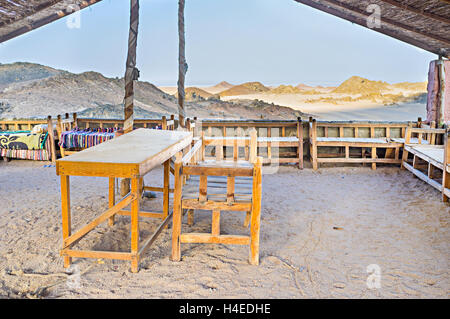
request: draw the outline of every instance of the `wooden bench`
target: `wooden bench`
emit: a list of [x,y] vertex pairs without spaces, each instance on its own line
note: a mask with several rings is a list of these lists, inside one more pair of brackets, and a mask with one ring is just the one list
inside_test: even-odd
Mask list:
[[223,153],[226,154],[228,149],[233,148],[233,157],[238,151],[231,143],[225,141],[232,140],[237,137],[240,139],[244,137],[248,140],[249,136],[248,132],[253,129],[256,129],[258,134],[258,154],[263,157],[263,163],[268,164],[280,164],[285,163],[298,164],[299,169],[303,169],[303,159],[304,129],[302,120],[300,117],[296,120],[205,120],[197,121],[197,129],[195,135],[198,140],[201,130],[207,137],[222,137],[224,142],[224,148]]
[[55,133],[53,129],[48,129],[49,128],[53,128],[54,124],[51,116],[48,116],[47,119],[28,119],[6,120],[0,120],[0,131],[14,131],[27,130],[31,131],[35,126],[40,125],[47,125],[48,137],[48,143],[45,144],[49,146],[49,148],[46,147],[46,150],[49,154],[49,158],[52,162],[56,162],[56,154]]
[[[320,163],[371,163],[372,169],[376,169],[376,163],[401,164],[400,151],[404,144],[403,140],[408,123],[388,123],[366,122],[318,122],[310,117],[309,126],[310,152],[311,161],[314,170],[318,169]],[[319,157],[318,147],[337,148],[344,149],[344,153],[334,153]],[[337,136],[329,137],[331,129],[335,130]],[[385,149],[384,155],[378,153],[378,149]],[[322,136],[318,136],[319,127],[321,130]],[[395,129],[397,132],[397,136],[392,136]],[[368,136],[361,134],[364,129]],[[356,152],[352,150],[354,148],[361,150]],[[371,150],[368,158],[367,149]]]
[[[198,140],[190,150],[183,156],[178,154],[175,164],[175,181],[173,219],[172,256],[172,261],[181,261],[181,243],[214,243],[244,245],[250,245],[250,255],[249,262],[254,265],[259,264],[259,243],[262,179],[262,158],[256,156],[256,131],[253,130],[251,138],[249,160],[206,160],[204,151],[206,146],[203,139]],[[250,236],[236,235],[226,235],[220,234],[220,211],[242,211],[247,213],[244,224],[250,224]],[[194,210],[212,210],[212,224],[210,233],[182,233],[182,216],[184,211],[188,211],[188,223],[192,224],[194,220]]]
[[[402,168],[406,169],[411,172],[417,177],[441,192],[444,201],[448,201],[450,194],[450,147],[448,139],[448,131],[444,128],[440,129],[432,128],[416,128],[408,127],[406,135],[402,161]],[[435,142],[439,135],[442,135],[444,145],[436,145]],[[416,137],[412,136],[419,135]]]

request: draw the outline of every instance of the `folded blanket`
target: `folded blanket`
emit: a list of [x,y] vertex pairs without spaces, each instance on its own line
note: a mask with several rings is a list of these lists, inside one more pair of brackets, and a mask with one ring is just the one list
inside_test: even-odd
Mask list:
[[70,148],[88,148],[99,144],[110,139],[114,138],[115,133],[113,128],[103,129],[81,129],[75,128],[74,130],[62,132],[59,143],[60,146],[67,149]]
[[48,135],[48,133],[40,133],[34,134],[29,131],[20,131],[16,132],[0,132],[0,148],[4,149],[17,150],[38,150],[43,149]]

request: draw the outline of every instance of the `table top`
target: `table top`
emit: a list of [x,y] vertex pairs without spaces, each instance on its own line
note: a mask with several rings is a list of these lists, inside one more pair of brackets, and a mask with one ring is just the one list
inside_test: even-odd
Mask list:
[[56,169],[57,175],[94,176],[121,177],[132,177],[143,176],[154,167],[163,163],[192,142],[192,132],[178,131],[160,130],[140,128],[129,133],[63,158],[56,160]]

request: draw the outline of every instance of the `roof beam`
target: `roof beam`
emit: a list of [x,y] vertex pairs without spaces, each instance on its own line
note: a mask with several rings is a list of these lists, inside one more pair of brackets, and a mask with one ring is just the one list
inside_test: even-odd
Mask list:
[[[311,0],[295,0],[295,1],[309,6],[322,11],[343,19],[360,25],[367,28],[366,18],[357,17],[348,13],[339,10],[333,7],[324,4],[321,2],[327,2],[325,1],[318,2]],[[450,58],[450,51],[446,50],[445,52],[439,51],[434,47],[425,42],[423,42],[408,36],[392,30],[385,28],[378,28],[376,31],[397,39],[425,50],[430,52]],[[369,29],[374,30],[376,29],[369,28]]]
[[[55,21],[74,13],[74,11],[69,11],[68,9],[64,9],[54,13],[46,17],[36,21],[34,21],[25,26],[22,27],[0,37],[0,43],[2,43],[16,37],[38,28]],[[80,10],[102,1],[103,0],[87,0],[83,1],[79,4]],[[21,20],[16,20],[19,21]]]
[[[382,23],[390,25],[407,31],[416,33],[428,38],[431,38],[444,43],[447,45],[450,45],[450,39],[444,38],[440,36],[424,32],[416,28],[405,25],[399,22],[397,22],[387,18],[383,18]],[[342,2],[334,0],[322,0],[319,2],[324,2],[341,8],[352,12],[365,18],[369,17],[372,14],[365,11]]]
[[429,18],[449,24],[450,24],[450,20],[449,18],[426,11],[417,8],[410,5],[406,3],[401,3],[395,0],[377,0],[383,2],[410,12],[412,12],[423,16]]
[[30,14],[26,14],[20,17],[19,19],[13,18],[6,22],[0,22],[0,27],[13,23],[18,20],[24,19],[25,18],[40,11],[58,3],[64,0],[50,0],[48,1],[40,4],[35,7],[32,8],[36,10],[34,12],[30,12]]

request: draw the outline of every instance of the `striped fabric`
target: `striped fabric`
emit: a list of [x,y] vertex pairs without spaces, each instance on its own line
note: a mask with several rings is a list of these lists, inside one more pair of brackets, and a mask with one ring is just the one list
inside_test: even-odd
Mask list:
[[94,146],[111,139],[114,138],[115,132],[115,128],[99,129],[80,129],[76,128],[70,131],[62,132],[59,143],[60,146],[66,149],[71,148],[88,148]]

